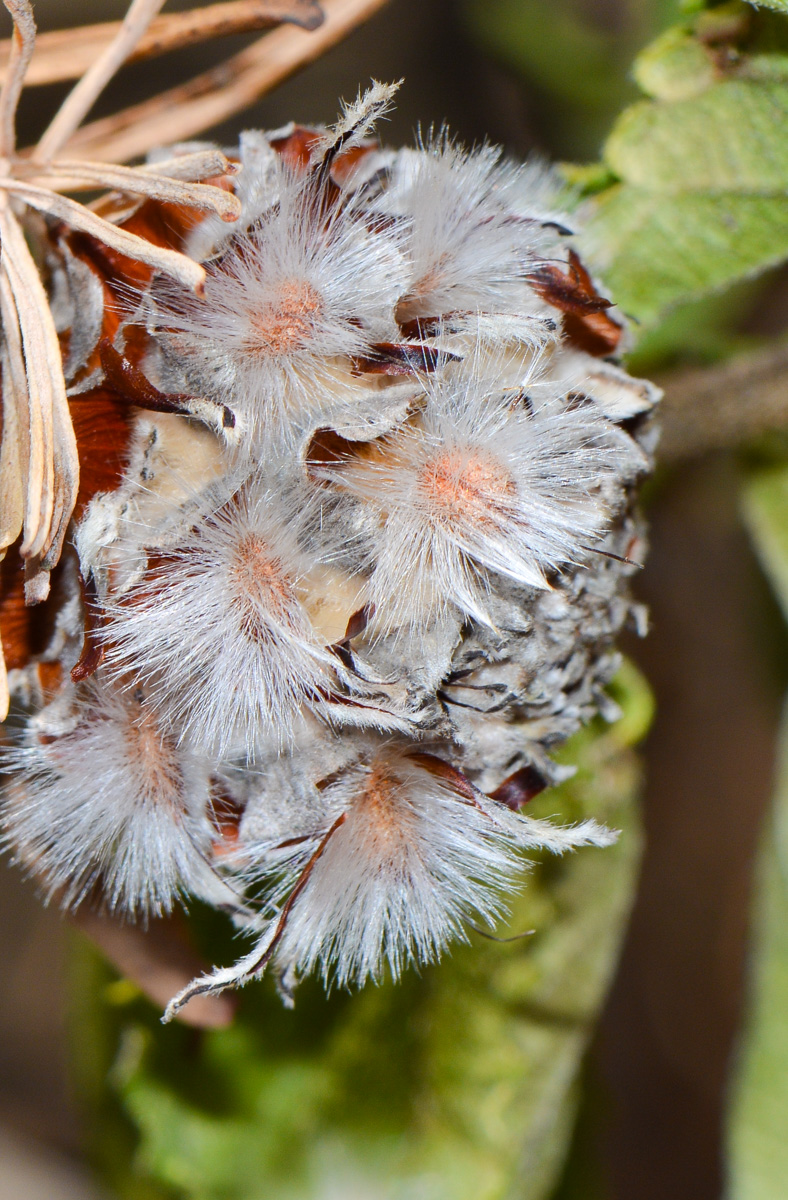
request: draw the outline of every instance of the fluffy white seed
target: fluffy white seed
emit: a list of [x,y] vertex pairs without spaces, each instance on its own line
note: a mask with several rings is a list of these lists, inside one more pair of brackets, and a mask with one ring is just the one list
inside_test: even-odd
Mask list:
[[[453,143],[445,132],[432,139],[420,150],[402,150],[393,165],[391,185],[379,200],[380,210],[406,219],[410,230],[407,247],[410,272],[407,287],[398,303],[397,316],[403,321],[459,313],[493,312],[543,315],[546,309],[526,285],[527,274],[545,253],[553,251],[558,240],[546,203],[549,191],[559,191],[541,166],[515,167],[501,163],[501,150],[488,146],[470,152]],[[539,205],[526,216],[522,204],[532,178],[538,185]]]
[[253,756],[261,740],[273,738],[283,748],[302,705],[332,690],[336,661],[315,634],[299,594],[307,575],[321,559],[320,552],[309,553],[299,542],[299,532],[308,522],[308,514],[289,512],[280,494],[251,485],[198,522],[190,534],[121,597],[108,601],[105,634],[108,667],[117,675],[133,674],[148,683],[152,703],[179,737],[218,757],[233,752]]
[[[203,300],[167,287],[159,293],[159,321],[164,345],[186,363],[197,390],[232,408],[253,448],[260,448],[262,439],[289,446],[305,431],[316,427],[335,404],[331,391],[336,362],[366,355],[375,342],[396,340],[399,334],[392,314],[404,282],[405,267],[398,229],[369,231],[351,199],[340,206],[325,207],[320,184],[312,175],[298,176],[281,162],[278,202],[217,261],[209,265]],[[343,397],[345,404],[352,402],[352,393]]]
[[206,812],[209,800],[207,764],[201,758],[180,752],[173,741],[162,733],[148,707],[138,698],[96,686],[90,688],[71,730],[55,737],[32,729],[25,744],[6,751],[2,766],[14,775],[4,797],[2,823],[4,841],[12,843],[16,857],[37,877],[49,898],[57,898],[64,907],[75,907],[98,887],[109,910],[119,910],[134,917],[166,913],[184,892],[198,892],[226,902],[230,893],[213,874],[209,865],[211,829]]
[[492,926],[505,910],[500,887],[522,867],[521,849],[545,848],[560,853],[584,844],[608,845],[616,835],[590,821],[566,829],[521,816],[477,792],[467,780],[438,759],[384,745],[321,786],[310,804],[300,802],[282,838],[282,805],[272,817],[272,837],[243,847],[242,858],[248,877],[269,883],[268,905],[272,914],[255,949],[235,966],[194,982],[167,1009],[170,1016],[193,994],[243,983],[275,961],[286,997],[300,976],[317,970],[325,981],[344,986],[380,979],[386,965],[395,979],[409,963],[435,961],[450,940],[464,937],[464,925],[470,921]]
[[630,438],[602,417],[594,405],[576,405],[542,385],[533,388],[539,399],[529,396],[529,383],[536,383],[534,370],[519,389],[500,390],[466,369],[462,375],[432,384],[424,413],[406,427],[319,473],[381,515],[374,533],[369,598],[374,607],[376,628],[386,632],[401,626],[413,626],[436,619],[450,603],[475,620],[490,624],[485,601],[499,574],[524,587],[548,588],[550,575],[567,564],[587,561],[594,544],[602,537],[622,497],[620,483],[643,466],[643,456]]

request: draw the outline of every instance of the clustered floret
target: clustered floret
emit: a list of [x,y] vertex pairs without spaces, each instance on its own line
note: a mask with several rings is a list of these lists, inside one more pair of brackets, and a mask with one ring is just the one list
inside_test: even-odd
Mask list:
[[[442,134],[411,150],[382,150],[369,134],[395,89],[376,84],[330,128],[243,135],[232,181],[243,211],[235,228],[211,216],[188,230],[183,246],[208,272],[202,299],[159,276],[117,291],[115,306],[100,312],[75,302],[73,263],[61,245],[60,293],[74,323],[70,346],[86,343],[82,377],[72,364],[72,396],[108,394],[134,403],[125,465],[113,487],[97,489],[79,515],[51,641],[30,666],[10,672],[18,697],[34,710],[4,761],[12,776],[3,807],[4,839],[50,895],[69,908],[96,898],[134,917],[156,916],[191,894],[228,909],[255,944],[236,966],[200,978],[170,1003],[169,1016],[195,994],[244,983],[273,963],[287,1003],[299,978],[313,971],[344,986],[435,959],[471,922],[492,928],[528,849],[606,845],[615,836],[592,820],[563,828],[520,811],[532,792],[561,778],[548,750],[606,705],[603,688],[618,666],[612,638],[637,615],[625,585],[643,550],[633,488],[649,464],[654,388],[628,377],[611,359],[622,330],[574,252],[555,181],[543,167],[510,165],[491,147],[466,152]],[[99,374],[89,355],[96,347],[78,323],[102,332]]]

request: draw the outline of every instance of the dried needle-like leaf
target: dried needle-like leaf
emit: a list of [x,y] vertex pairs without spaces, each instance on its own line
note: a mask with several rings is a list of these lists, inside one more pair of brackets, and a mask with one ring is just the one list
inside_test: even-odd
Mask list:
[[236,173],[238,166],[229,160],[220,150],[212,148],[140,165],[136,169],[141,172],[163,175],[170,179],[178,179],[188,183]]
[[23,317],[19,311],[20,303],[24,304],[24,287],[22,275],[17,268],[16,257],[8,239],[8,226],[13,217],[7,210],[0,210],[0,234],[3,244],[3,257],[2,272],[10,292],[12,311],[3,313],[5,329],[11,328],[13,320],[18,323],[24,363],[24,394],[27,398],[30,439],[30,454],[28,463],[23,543],[19,550],[23,557],[31,557],[39,552],[50,528],[52,514],[53,464],[51,407],[45,404],[39,387],[40,370],[31,369],[25,360],[32,340],[30,328],[23,330]]
[[200,293],[204,285],[205,273],[203,268],[193,260],[178,252],[156,246],[147,240],[113,225],[77,202],[44,188],[10,178],[0,178],[0,189],[19,196],[29,206],[63,221],[72,228],[87,233],[122,254],[151,266],[171,276],[186,287]]
[[29,423],[24,366],[17,316],[7,279],[0,271],[0,312],[3,322],[5,338],[2,359],[2,439],[0,443],[0,560],[7,548],[15,542],[23,527],[25,511],[25,482],[29,449]]
[[2,316],[8,374],[3,380],[4,397],[12,398],[17,414],[18,430],[25,429],[27,436],[26,454],[20,464],[21,480],[24,487],[24,545],[26,549],[36,540],[41,523],[44,482],[45,460],[50,450],[48,437],[49,427],[45,427],[38,394],[29,389],[24,359],[24,352],[12,278],[13,271],[12,256],[5,241],[6,210],[0,206],[0,234],[4,242],[4,251],[0,273],[0,312]]
[[[0,235],[3,247],[3,265],[13,297],[23,349],[31,416],[35,408],[39,410],[43,465],[38,520],[34,513],[36,495],[29,485],[25,535],[20,553],[27,559],[39,558],[46,572],[57,560],[76,498],[79,473],[76,441],[71,423],[61,364],[60,346],[43,284],[18,222],[7,204],[0,207]],[[31,419],[31,452],[37,443]],[[28,529],[28,513],[35,529]]]
[[216,213],[226,221],[234,221],[240,216],[241,204],[236,195],[218,187],[197,183],[189,183],[174,179],[164,174],[109,164],[59,160],[47,165],[43,174],[36,177],[36,185],[45,185],[48,189],[70,191],[105,188]]
[[[126,61],[139,61],[220,37],[257,31],[283,23],[290,23],[306,29],[316,29],[323,21],[322,8],[313,0],[225,0],[219,3],[182,12],[162,15],[154,20]],[[39,36],[34,57],[25,79],[26,86],[37,86],[79,78],[105,50],[121,28],[121,22],[105,22],[93,25],[47,32]],[[0,72],[7,72],[10,56],[10,42],[0,42]]]

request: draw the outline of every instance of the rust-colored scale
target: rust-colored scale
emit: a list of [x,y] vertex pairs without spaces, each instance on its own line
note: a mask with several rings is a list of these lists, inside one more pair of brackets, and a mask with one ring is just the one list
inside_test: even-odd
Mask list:
[[49,641],[53,627],[54,616],[62,601],[62,597],[58,595],[60,568],[56,567],[51,574],[52,588],[50,596],[45,602],[34,607],[26,606],[24,591],[24,564],[19,553],[19,543],[9,547],[0,564],[0,634],[6,666],[8,670],[24,667],[31,659],[43,653]]
[[598,293],[589,274],[575,251],[569,250],[568,271],[563,271],[558,265],[547,263],[540,266],[529,275],[529,282],[539,296],[563,313],[563,330],[568,341],[578,348],[598,357],[612,354],[618,346],[624,330],[604,311],[612,307],[612,302]]
[[[306,171],[312,164],[312,154],[319,142],[325,138],[325,133],[308,127],[295,125],[290,133],[280,138],[274,139],[269,143],[288,166],[295,171]],[[368,154],[378,149],[378,142],[374,139],[368,139],[358,146],[343,150],[334,157],[331,163],[330,175],[332,183],[341,188],[348,181],[353,173]]]
[[69,406],[76,437],[80,466],[80,481],[74,516],[78,519],[90,501],[97,493],[114,491],[120,484],[128,457],[132,412],[127,402],[109,388],[97,388],[69,400]]
[[544,790],[547,786],[547,782],[542,775],[531,763],[510,774],[490,796],[514,811],[519,811],[533,798]]

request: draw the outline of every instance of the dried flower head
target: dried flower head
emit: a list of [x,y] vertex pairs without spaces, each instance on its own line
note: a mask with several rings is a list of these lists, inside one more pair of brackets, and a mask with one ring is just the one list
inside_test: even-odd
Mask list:
[[[140,109],[110,127],[77,127],[111,72],[144,38],[161,0],[136,0],[30,157],[14,156],[13,113],[34,41],[26,0],[5,0],[18,32],[0,101],[5,175],[0,176],[3,439],[0,463],[4,567],[0,612],[10,691],[26,708],[4,763],[13,776],[3,799],[3,838],[46,891],[69,907],[102,896],[109,908],[144,918],[193,893],[231,911],[256,942],[239,963],[197,980],[170,1003],[171,1017],[194,995],[244,983],[274,964],[287,1002],[298,979],[312,970],[345,986],[436,958],[469,922],[495,923],[529,849],[607,845],[614,835],[591,820],[564,829],[520,811],[533,794],[563,776],[549,750],[597,712],[614,715],[603,689],[617,668],[614,638],[625,622],[643,623],[626,587],[644,546],[633,497],[653,445],[652,409],[659,393],[612,362],[624,328],[579,258],[555,181],[544,167],[515,167],[489,146],[467,152],[442,133],[407,151],[381,149],[372,129],[397,89],[377,83],[346,108],[334,126],[244,134],[237,148],[138,145]],[[151,149],[150,162],[135,168],[59,156],[63,146],[93,147]],[[83,186],[113,189],[89,208],[61,194]],[[326,28],[339,21],[339,0],[328,0]],[[48,266],[44,284],[24,236]],[[184,96],[182,136],[195,132]],[[293,4],[308,25],[315,5]]]

